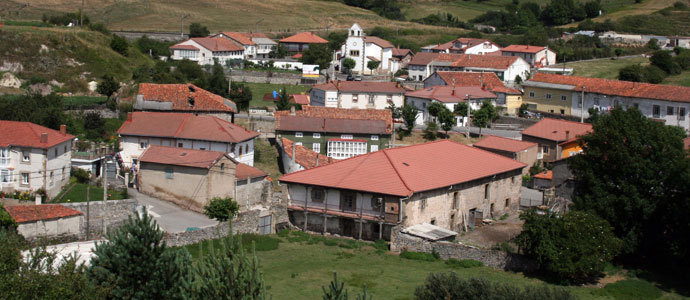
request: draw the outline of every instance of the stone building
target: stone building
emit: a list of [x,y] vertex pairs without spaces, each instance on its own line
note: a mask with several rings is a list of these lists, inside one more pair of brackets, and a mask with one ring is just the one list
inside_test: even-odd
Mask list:
[[279,40],[280,45],[286,48],[290,55],[300,54],[304,51],[308,50],[310,45],[319,44],[328,44],[328,41],[311,32],[302,32]]
[[46,204],[42,205],[25,205],[7,206],[5,209],[17,224],[17,232],[23,236],[28,240],[32,240],[40,238],[56,239],[57,238],[79,238],[83,224],[84,218],[82,212],[61,205],[53,204]]
[[518,209],[522,170],[526,164],[486,151],[447,140],[434,142],[404,147],[390,148],[340,161],[327,165],[285,175],[279,180],[287,185],[290,219],[293,224],[301,228],[318,232],[327,232],[367,239],[389,239],[392,227],[398,225],[406,227],[426,223],[456,231],[466,229],[486,218],[494,218]]
[[193,84],[163,84],[141,83],[136,98],[134,105],[134,109],[138,111],[165,112],[191,113],[209,115],[233,123],[234,121],[234,115],[237,111],[236,104],[232,101],[198,87]]
[[523,169],[523,174],[528,174],[530,166],[534,165],[537,160],[538,150],[538,144],[530,142],[517,140],[496,136],[488,136],[478,142],[473,144],[473,146],[491,152],[513,159],[526,164],[528,166]]
[[551,162],[561,158],[562,154],[562,147],[560,144],[582,135],[584,135],[592,131],[592,125],[587,123],[582,123],[571,121],[545,118],[521,132],[523,141],[538,143],[539,147],[537,159],[541,159],[545,162]]

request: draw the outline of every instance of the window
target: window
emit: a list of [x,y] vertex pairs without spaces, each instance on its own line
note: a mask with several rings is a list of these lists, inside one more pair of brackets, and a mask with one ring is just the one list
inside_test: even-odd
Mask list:
[[323,188],[313,188],[311,191],[311,201],[314,202],[319,203],[323,203],[325,198],[325,192]]
[[511,199],[507,198],[505,200],[505,206],[503,207],[508,208],[510,205],[510,200]]
[[29,183],[29,173],[21,173],[21,184],[26,185],[30,184]]
[[392,95],[387,95],[386,97],[387,103],[391,103],[393,102],[392,99]]
[[338,159],[343,159],[351,157],[358,155],[367,153],[367,143],[364,141],[351,141],[333,140],[329,140],[327,148],[327,156]]
[[225,163],[221,163],[220,168],[221,171],[224,171],[225,167]]
[[249,144],[245,144],[245,153],[249,153]]
[[456,209],[458,208],[459,200],[459,191],[458,193],[457,191],[453,193],[452,205],[452,209]]
[[563,116],[565,114],[565,110],[564,109],[560,109],[560,112]]
[[373,95],[369,95],[368,99],[369,101],[367,102],[371,105],[374,105],[375,101],[375,96]]
[[670,116],[674,115],[674,107],[672,106],[667,106],[667,112],[666,114]]
[[202,147],[198,148],[201,150],[206,150],[206,148]]
[[542,148],[542,153],[547,154],[549,153],[549,147],[547,145],[543,145]]
[[379,140],[379,136],[377,135],[371,135],[371,140],[373,141],[377,141]]
[[240,145],[239,150],[239,156],[241,159],[241,157],[243,153],[243,149]]
[[349,135],[343,134],[345,135],[341,135],[341,139],[353,139],[353,135]]
[[303,132],[296,132],[295,135],[295,137],[300,138],[304,137],[303,136]]
[[[182,148],[183,146],[184,148],[183,144],[184,143],[178,143],[178,147]],[[234,145],[233,146],[234,148]]]
[[320,143],[313,143],[312,146],[312,150],[315,152],[320,153]]
[[140,141],[140,149],[144,149],[147,148],[148,144],[148,142],[144,141]]
[[370,152],[374,152],[379,150],[379,146],[377,145],[370,145]]
[[426,208],[427,201],[426,200],[428,199],[424,198],[426,199],[421,199],[420,202],[420,209],[423,210]]
[[360,54],[359,50],[351,50],[350,52],[350,56],[358,57]]
[[635,108],[639,110],[639,103],[635,103],[633,104],[634,108]]
[[353,103],[357,103],[358,101],[358,95],[353,95],[352,97],[352,101]]
[[342,210],[351,211],[356,211],[356,195],[354,192],[342,191],[341,194],[341,208]]
[[57,146],[54,150],[54,156],[57,157],[58,155],[58,151]]
[[30,150],[22,150],[22,161],[25,162],[29,162],[30,160]]
[[54,171],[51,171],[50,174],[50,184],[51,186],[54,185]]
[[430,222],[431,225],[435,225],[436,223],[436,222],[435,218],[432,218]]
[[0,169],[0,183],[7,183],[11,182],[11,171],[6,169],[2,169],[1,171]]
[[485,184],[484,189],[484,199],[489,199],[490,194],[489,196],[490,191],[489,188],[489,184]]
[[552,97],[553,96],[549,93],[547,93],[545,97],[547,98],[545,99],[551,99]]
[[660,106],[658,105],[653,105],[653,118],[659,118],[660,116]]
[[313,133],[313,138],[321,138],[321,137],[320,133]]
[[66,179],[65,172],[65,168],[64,166],[62,167],[61,180],[65,180]]
[[68,152],[67,151],[67,147],[65,144],[63,152],[64,153]]
[[511,183],[514,184],[516,180],[516,177],[518,176],[514,176],[512,177],[511,178]]
[[165,175],[166,179],[173,179],[174,175],[173,169],[171,168],[166,168],[165,171]]
[[0,165],[8,165],[10,157],[9,156],[9,148],[0,148]]
[[686,111],[685,107],[679,107],[678,112],[678,116],[679,120],[685,120],[685,117]]
[[567,96],[565,95],[561,95],[561,100],[566,101],[567,100]]
[[529,92],[529,97],[532,98],[534,98],[535,97],[535,93],[532,91]]

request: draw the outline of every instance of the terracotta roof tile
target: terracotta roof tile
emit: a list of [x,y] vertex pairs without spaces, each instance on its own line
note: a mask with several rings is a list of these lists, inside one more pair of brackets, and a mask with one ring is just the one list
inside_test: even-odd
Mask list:
[[[571,121],[547,118],[544,118],[535,124],[527,128],[520,133],[523,135],[527,135],[557,142],[562,142],[578,136],[584,135],[592,131],[592,125],[587,123],[583,123]],[[570,137],[566,138],[567,134]]]
[[[68,134],[63,135],[58,131],[29,122],[12,121],[0,120],[0,147],[16,146],[37,148],[46,149],[70,140],[74,139],[75,136]],[[41,143],[41,136],[43,133],[47,133],[47,143]]]
[[534,175],[534,178],[536,178],[548,180],[552,180],[553,176],[553,171],[549,170],[548,171],[542,172]]
[[329,132],[352,133],[388,134],[392,133],[392,114],[390,110],[365,109],[350,109],[310,106],[306,106],[299,110],[295,111],[295,116],[291,116],[289,111],[279,111],[274,114],[275,120],[277,130],[299,130],[309,132]]
[[489,149],[494,149],[513,153],[522,151],[528,149],[532,147],[536,147],[538,144],[530,142],[512,139],[496,136],[491,135],[486,137],[478,142],[473,144],[474,147]]
[[179,49],[178,47],[183,46],[179,44],[181,44],[191,40],[195,42],[201,46],[213,52],[224,51],[241,51],[245,49],[236,43],[229,40],[225,38],[217,37],[198,37],[196,38],[192,38],[186,41],[181,42],[170,47],[170,49]]
[[[139,87],[138,95],[143,96],[143,101],[172,102],[172,111],[193,111],[236,112],[236,104],[230,100],[210,92],[191,84],[163,84],[141,83]],[[194,106],[190,105],[189,99],[194,99]]]
[[208,169],[214,165],[221,157],[226,156],[226,153],[215,151],[199,150],[165,146],[151,145],[145,150],[139,158],[140,162],[152,163],[168,165],[173,165]]
[[497,76],[494,72],[438,72],[437,73],[446,83],[446,85],[453,85],[453,79],[455,79],[455,86],[480,86],[483,84],[489,91],[510,94],[522,94],[519,90],[507,87],[504,84]]
[[236,171],[236,179],[239,180],[245,180],[249,177],[254,178],[264,177],[268,175],[269,174],[257,168],[241,163],[240,162],[237,166]]
[[132,112],[131,119],[125,121],[118,131],[120,135],[180,138],[196,140],[213,141],[229,143],[237,143],[258,137],[259,133],[245,129],[245,128],[212,116],[180,113],[146,112]]
[[240,44],[245,45],[255,45],[255,43],[251,40],[252,36],[248,33],[234,32],[221,32],[221,34],[231,39]]
[[546,49],[546,47],[542,46],[517,45],[510,45],[502,49],[503,52],[510,52],[529,53],[537,53],[541,51]]
[[690,150],[690,137],[683,139],[684,147],[686,150]]
[[403,57],[409,54],[410,55],[414,55],[414,53],[409,49],[393,48],[392,52],[392,56],[397,57]]
[[183,45],[177,44],[172,46],[171,45],[170,49],[174,49],[191,50],[196,50],[196,51],[200,50],[199,48],[193,45]]
[[526,83],[533,82],[550,83],[554,84],[569,85],[573,86],[573,91],[581,91],[584,86],[585,92],[602,94],[605,95],[635,98],[652,99],[664,100],[680,102],[690,102],[690,87],[632,82],[626,81],[596,78],[592,78],[552,74],[542,73],[537,73]]
[[5,209],[17,223],[24,223],[42,220],[44,221],[57,219],[74,216],[83,215],[80,211],[65,207],[66,206],[55,204],[44,204],[42,205],[26,205],[6,206]]
[[296,34],[286,38],[281,39],[280,42],[283,43],[304,43],[308,44],[317,43],[328,43],[328,41],[311,32],[303,32]]
[[452,62],[451,66],[456,67],[470,67],[483,68],[504,70],[507,69],[519,59],[519,57],[505,56],[481,55],[461,54],[457,59]]
[[305,94],[291,94],[289,100],[291,101],[289,102],[296,103],[302,105],[309,105],[310,103],[310,96]]
[[446,103],[454,103],[463,102],[467,99],[466,95],[470,95],[470,99],[492,99],[498,97],[493,93],[477,86],[465,87],[456,85],[455,87],[449,86],[435,86],[414,91],[408,92],[404,95],[407,97],[413,97],[434,100]]
[[323,90],[337,90],[343,92],[361,92],[388,93],[401,94],[407,91],[406,89],[395,82],[384,82],[362,81],[342,81],[338,80],[336,81],[332,81],[322,84],[314,85],[312,88]]
[[336,162],[332,164],[281,176],[280,182],[315,185],[400,196],[409,196],[414,193],[441,188],[490,176],[524,168],[525,164],[487,151],[446,140],[410,146],[386,149],[357,156]]
[[[319,166],[324,166],[338,161],[325,155],[319,154],[301,145],[295,145],[295,154],[296,158],[295,162],[300,165],[306,169],[310,169],[316,167],[316,159],[318,155]],[[294,143],[290,140],[282,137],[283,152],[292,160],[292,148]]]
[[395,46],[390,42],[388,41],[375,36],[367,36],[364,38],[366,43],[372,43],[377,45],[382,48],[392,48]]

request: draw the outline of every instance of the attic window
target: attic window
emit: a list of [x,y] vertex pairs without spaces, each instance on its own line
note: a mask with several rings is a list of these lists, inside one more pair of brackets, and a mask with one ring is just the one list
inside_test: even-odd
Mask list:
[[193,97],[188,97],[188,102],[190,106],[194,106],[195,105],[195,101]]
[[195,88],[191,85],[189,85],[188,88],[190,92],[195,92]]

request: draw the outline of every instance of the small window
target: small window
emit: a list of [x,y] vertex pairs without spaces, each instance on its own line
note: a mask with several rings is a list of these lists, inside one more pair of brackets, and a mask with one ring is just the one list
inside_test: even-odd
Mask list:
[[490,192],[489,188],[489,184],[485,184],[484,189],[484,199],[489,199],[489,192]]
[[518,176],[514,176],[512,177],[511,178],[511,183],[514,184],[516,180],[516,177]]
[[249,153],[249,144],[245,144],[245,153]]
[[452,209],[456,209],[458,208],[459,200],[459,191],[458,193],[457,191],[453,193],[452,205]]
[[295,137],[300,138],[304,137],[303,136],[303,132],[296,132],[295,135]]
[[391,103],[393,102],[392,99],[392,94],[391,96],[390,94],[386,96],[387,102],[387,103]]
[[315,152],[320,153],[320,143],[313,143],[312,146],[312,150]]
[[358,57],[360,54],[359,50],[351,50],[350,52],[350,56]]
[[436,225],[436,221],[435,218],[433,218],[430,220],[430,224],[432,225]]
[[206,150],[206,148],[202,147],[200,147],[200,150]]
[[224,171],[225,167],[225,163],[221,163],[220,168],[221,171]]
[[560,109],[560,112],[563,116],[565,114],[565,110],[564,109]]
[[660,116],[660,106],[658,105],[653,105],[653,118],[659,118]]
[[353,139],[353,135],[349,135],[346,134],[342,135],[341,134],[341,139]]
[[28,185],[29,183],[29,173],[21,173],[21,181],[22,179],[21,183],[25,185]]
[[369,96],[368,100],[369,99],[368,103],[371,105],[373,105],[375,102],[375,96],[373,95],[369,95]]
[[680,120],[685,120],[686,111],[685,107],[679,107],[678,114],[679,121]]
[[165,171],[165,175],[166,179],[173,179],[174,175],[173,170],[172,168],[166,168]]
[[567,96],[565,95],[561,95],[561,100],[566,101],[567,100]]
[[673,106],[667,106],[667,115],[671,116],[674,115],[675,111]]
[[184,147],[183,143],[178,143],[178,147],[180,148]]
[[529,92],[529,97],[532,98],[534,98],[535,97],[535,93],[532,91]]
[[358,95],[353,95],[352,97],[352,101],[353,103],[357,103],[358,101]]
[[58,150],[56,147],[54,150],[54,156],[57,157],[58,155]]
[[240,156],[240,159],[243,154],[243,149],[240,145],[239,150],[239,158]]
[[377,141],[379,140],[379,136],[377,135],[371,135],[371,140],[373,141]]
[[377,145],[370,145],[370,152],[375,152],[379,150],[379,146]]
[[547,154],[549,153],[549,147],[547,145],[543,145],[545,146],[542,146],[542,153]]
[[320,133],[313,133],[313,138],[321,138],[321,137]]
[[54,183],[54,171],[51,171],[50,174],[50,185],[52,186]]
[[426,200],[428,199],[421,199],[420,204],[421,211],[422,209],[423,211],[426,207],[426,203],[427,205]]
[[25,162],[29,162],[30,160],[30,152],[29,150],[26,150],[22,151],[22,160]]
[[311,201],[314,202],[319,203],[323,203],[325,198],[325,192],[323,188],[313,188],[311,191]]
[[547,93],[545,97],[547,98],[545,99],[551,99],[552,97],[553,96],[549,93]]
[[510,205],[510,200],[511,199],[507,198],[505,200],[505,208],[508,208]]

